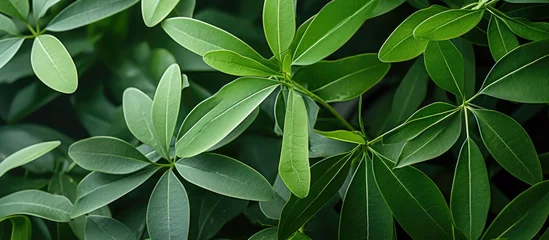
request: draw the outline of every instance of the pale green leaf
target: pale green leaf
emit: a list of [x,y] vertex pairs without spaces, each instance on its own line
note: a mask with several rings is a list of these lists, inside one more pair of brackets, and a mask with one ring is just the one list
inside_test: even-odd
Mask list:
[[0,32],[5,32],[12,35],[18,35],[20,34],[14,21],[8,17],[7,17],[2,14],[0,14]]
[[291,192],[300,198],[305,198],[309,192],[311,178],[309,166],[308,147],[308,121],[307,110],[302,96],[297,93],[290,89],[286,107],[282,147],[279,165],[279,173],[282,179]]
[[70,212],[73,205],[66,197],[52,194],[43,191],[35,190],[23,190],[0,198],[0,219],[8,216],[21,214],[39,217],[45,219],[56,222],[68,222],[70,219]]
[[464,60],[462,55],[452,42],[448,40],[444,40],[442,41],[432,41],[428,44],[424,54],[425,67],[426,67],[428,73],[436,84],[443,89],[452,93],[456,96],[461,97],[465,96],[464,92],[465,72]]
[[204,62],[213,68],[227,74],[238,76],[262,77],[277,76],[281,76],[282,74],[275,71],[262,63],[250,58],[241,55],[235,52],[227,50],[215,50],[209,52],[205,54],[203,58]]
[[487,149],[499,164],[510,173],[519,179],[531,185],[539,182],[543,179],[541,167],[539,159],[533,144],[530,138],[524,129],[513,119],[504,114],[495,111],[475,109],[473,112],[477,120],[482,139]]
[[181,95],[182,83],[181,76],[181,70],[177,64],[172,64],[164,73],[157,87],[153,101],[151,113],[152,115],[152,125],[158,141],[158,145],[167,152],[168,152],[173,138],[180,109]]
[[29,10],[29,0],[4,0],[0,1],[0,12],[2,12],[12,17],[17,18],[21,20],[26,22]]
[[40,157],[49,152],[55,148],[60,145],[60,141],[52,141],[50,142],[46,142],[33,145],[20,150],[12,154],[0,162],[0,177],[10,170],[28,163]]
[[293,0],[265,0],[263,11],[263,26],[266,39],[272,52],[277,59],[281,60],[284,52],[288,50],[294,38],[296,27],[295,6]]
[[252,168],[232,158],[221,155],[210,153],[206,153],[187,159],[183,159],[177,162],[176,167],[181,176],[188,181],[196,185],[222,195],[246,200],[259,201],[267,201],[272,200],[274,196],[272,188],[268,181],[262,175]]
[[37,76],[44,84],[53,89],[60,92],[70,94],[77,90],[78,82],[78,76],[76,67],[70,55],[63,45],[58,39],[51,35],[46,34],[36,37],[33,44],[31,55],[31,63],[33,70]]
[[182,125],[178,135],[182,137],[176,142],[176,152],[179,157],[185,158],[192,157],[206,151],[215,145],[233,131],[248,115],[252,113],[259,104],[279,85],[277,81],[261,78],[240,78],[226,85],[222,88],[216,94],[197,105],[186,118]]
[[414,37],[418,39],[437,40],[446,40],[458,37],[468,32],[472,29],[479,23],[483,16],[484,10],[454,9],[452,9],[434,15],[425,20],[416,27],[413,32]]
[[361,134],[357,132],[353,132],[345,130],[325,131],[315,130],[315,132],[316,132],[323,136],[327,138],[344,142],[355,143],[361,145],[367,144],[366,143],[364,139],[361,135]]
[[155,26],[163,20],[175,8],[179,1],[180,0],[141,0],[142,16],[146,26],[151,27]]
[[85,238],[90,240],[95,239],[123,240],[135,240],[137,239],[133,232],[126,226],[122,223],[112,218],[103,216],[94,215],[86,217],[87,221],[85,229]]
[[33,0],[32,8],[33,12],[33,15],[35,19],[35,21],[37,21],[42,17],[45,15],[49,8],[61,1],[62,0]]
[[145,156],[134,147],[125,141],[111,137],[93,137],[73,143],[69,149],[69,156],[81,167],[88,170],[111,174],[126,174],[134,172],[149,166],[151,163]]
[[188,239],[190,219],[190,208],[187,193],[184,187],[172,170],[168,170],[163,175],[158,182],[153,191],[149,200],[146,217],[147,227],[150,237],[154,239],[169,239],[174,240],[179,239],[183,240]]
[[0,41],[0,69],[6,65],[15,55],[23,43],[24,39],[25,38],[9,38],[1,40]]
[[519,46],[518,40],[514,34],[504,22],[495,16],[491,16],[490,20],[487,33],[489,46],[490,51],[494,59],[497,61],[515,48]]
[[81,27],[100,20],[104,19],[124,10],[136,4],[139,0],[81,0],[73,2],[51,20],[46,29],[55,32],[66,31]]

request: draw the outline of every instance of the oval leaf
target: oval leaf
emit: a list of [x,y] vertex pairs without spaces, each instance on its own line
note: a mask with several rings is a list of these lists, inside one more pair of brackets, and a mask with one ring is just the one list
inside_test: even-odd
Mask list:
[[27,22],[27,18],[29,10],[29,1],[27,0],[4,0],[0,1],[0,12],[2,12],[12,17],[17,18],[25,22]]
[[282,73],[277,72],[266,66],[262,63],[255,60],[238,54],[238,53],[226,50],[214,50],[216,51],[211,51],[205,54],[203,58],[204,62],[213,68],[227,74],[238,76],[255,76],[259,77],[280,76]]
[[308,88],[312,92],[328,102],[335,102],[351,100],[359,96],[368,90],[380,81],[390,69],[390,64],[380,62],[374,53],[362,54],[333,61],[321,61],[315,64],[301,68],[295,73],[293,80]]
[[477,120],[482,139],[486,147],[497,162],[510,173],[519,179],[531,185],[539,182],[543,179],[540,161],[533,144],[529,136],[519,123],[504,114],[490,110],[485,110],[475,109],[473,112]]
[[148,204],[146,217],[148,233],[152,239],[170,239],[174,240],[179,239],[184,240],[188,238],[190,219],[190,208],[187,193],[184,187],[172,170],[167,170],[158,182],[152,193]]
[[294,0],[265,0],[263,12],[263,26],[266,39],[272,52],[277,59],[282,59],[283,53],[288,50],[294,38],[296,27],[295,10]]
[[61,144],[61,141],[49,141],[51,142],[46,142],[33,145],[20,150],[12,154],[0,162],[0,177],[10,170],[28,163],[40,157],[49,152]]
[[55,32],[67,31],[104,19],[124,10],[132,6],[140,0],[79,0],[68,6],[51,20],[46,29],[47,30]]
[[487,33],[490,52],[495,60],[496,62],[500,59],[515,48],[519,46],[518,40],[514,34],[504,22],[493,15],[490,20]]
[[545,103],[549,102],[549,84],[547,84],[547,78],[549,78],[549,73],[546,68],[549,63],[549,39],[547,40],[534,42],[523,45],[515,49],[500,59],[494,66],[486,78],[481,89],[481,93],[487,95],[506,100],[527,103]]
[[31,54],[31,64],[34,71],[37,76],[44,84],[53,89],[60,92],[70,94],[77,90],[78,82],[78,76],[76,67],[70,55],[63,45],[58,39],[51,35],[46,34],[36,37],[33,44]]
[[126,226],[122,223],[112,218],[103,216],[94,215],[87,217],[85,232],[85,239],[99,239],[122,240],[133,240],[137,239],[133,232]]
[[0,69],[6,65],[15,55],[23,43],[24,42],[24,38],[9,38],[1,40],[0,41]]
[[142,15],[143,19],[147,27],[152,27],[156,25],[162,21],[176,6],[180,0],[141,0]]
[[52,194],[43,191],[33,190],[23,190],[4,197],[0,198],[0,219],[8,216],[20,214],[29,215],[45,219],[56,222],[69,222],[70,218],[70,212],[73,205],[66,197]]
[[293,55],[294,59],[293,64],[298,65],[309,65],[318,62],[331,54],[341,47],[349,40],[368,18],[380,0],[358,0],[352,1],[340,0],[336,0],[330,2],[324,6],[311,22],[297,44]]
[[183,178],[192,183],[201,187],[222,195],[242,199],[256,201],[268,201],[274,198],[272,187],[266,179],[259,173],[252,168],[232,158],[217,154],[207,153],[187,159],[182,159],[176,163],[176,168]]
[[463,57],[459,51],[452,42],[448,40],[442,41],[432,41],[428,44],[424,54],[425,67],[426,67],[428,73],[436,84],[443,89],[452,93],[457,96],[462,97],[464,96],[465,67]]
[[1,14],[0,15],[0,32],[5,32],[12,35],[18,35],[20,34],[18,29],[14,22],[9,18]]
[[207,150],[215,145],[225,137],[241,123],[278,86],[278,82],[272,80],[260,78],[240,78],[226,85],[222,88],[216,94],[197,105],[189,114],[183,123],[179,135],[182,136],[176,143],[176,153],[178,157],[187,158],[195,156]]
[[43,16],[46,14],[47,10],[57,3],[61,1],[59,0],[33,0],[33,5],[32,3],[33,11],[33,15],[36,21],[37,21]]
[[496,10],[489,8],[494,15],[504,21],[506,25],[510,28],[512,32],[521,37],[528,40],[534,41],[543,40],[549,38],[549,23],[545,22],[531,22],[524,18],[512,18]]
[[177,120],[179,113],[181,98],[182,81],[181,78],[181,70],[177,64],[172,64],[164,73],[157,87],[152,105],[152,124],[158,140],[158,145],[166,151],[164,152],[168,152],[170,147],[176,126]]
[[452,9],[434,15],[425,20],[416,27],[413,32],[414,37],[418,39],[437,40],[447,40],[458,37],[468,32],[472,29],[479,23],[483,16],[484,10],[454,9]]

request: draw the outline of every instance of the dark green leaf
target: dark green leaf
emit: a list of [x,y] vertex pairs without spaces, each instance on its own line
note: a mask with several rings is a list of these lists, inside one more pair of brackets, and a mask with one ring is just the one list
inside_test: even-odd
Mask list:
[[490,51],[493,57],[496,61],[500,60],[502,57],[511,51],[515,48],[519,46],[518,40],[514,34],[504,22],[498,18],[493,15],[490,19],[488,30],[488,40]]
[[354,143],[362,145],[365,145],[366,143],[363,137],[362,137],[360,133],[344,130],[329,131],[324,131],[314,130],[318,133],[330,139],[336,140],[344,142]]
[[12,17],[14,17],[26,22],[29,11],[29,1],[27,0],[4,0],[0,2],[0,12],[2,12]]
[[452,42],[448,40],[442,41],[432,41],[428,44],[424,54],[425,60],[425,66],[430,76],[437,85],[443,89],[450,92],[459,97],[465,96],[464,92],[465,70],[463,57],[459,51]]
[[68,222],[70,219],[70,212],[73,205],[66,197],[52,194],[46,192],[35,190],[23,190],[4,197],[0,198],[0,219],[8,216],[20,214],[35,216],[52,221],[59,222]]
[[125,225],[118,221],[112,218],[101,216],[93,215],[95,216],[87,216],[87,222],[85,232],[85,239],[98,239],[121,240],[133,240],[137,239],[133,233]]
[[414,37],[418,39],[437,40],[446,40],[458,37],[468,32],[472,29],[479,23],[483,16],[485,10],[454,9],[451,9],[437,14],[425,20],[416,27],[413,32]]

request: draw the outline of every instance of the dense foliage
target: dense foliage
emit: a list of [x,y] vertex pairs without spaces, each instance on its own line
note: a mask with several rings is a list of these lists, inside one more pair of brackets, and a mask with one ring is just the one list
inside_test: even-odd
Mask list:
[[549,239],[546,220],[549,215],[549,181],[544,181],[544,173],[549,173],[549,142],[547,136],[549,86],[549,0],[445,0],[438,2],[427,0],[243,0],[239,1],[149,0],[0,0],[0,239],[118,239],[122,240],[207,239],[487,239]]

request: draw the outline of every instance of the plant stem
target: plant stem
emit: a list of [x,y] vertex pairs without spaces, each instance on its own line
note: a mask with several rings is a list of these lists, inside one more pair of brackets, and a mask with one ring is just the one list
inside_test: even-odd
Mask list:
[[37,32],[27,23],[26,25],[29,30],[33,35],[33,36],[37,36]]
[[293,86],[295,86],[298,90],[323,106],[337,118],[348,130],[355,131],[355,128],[344,118],[330,105],[324,100],[297,83],[293,82]]
[[366,136],[366,134],[363,121],[362,114],[362,106],[363,98],[361,94],[359,98],[358,109],[358,117],[361,133],[362,131],[363,136]]

